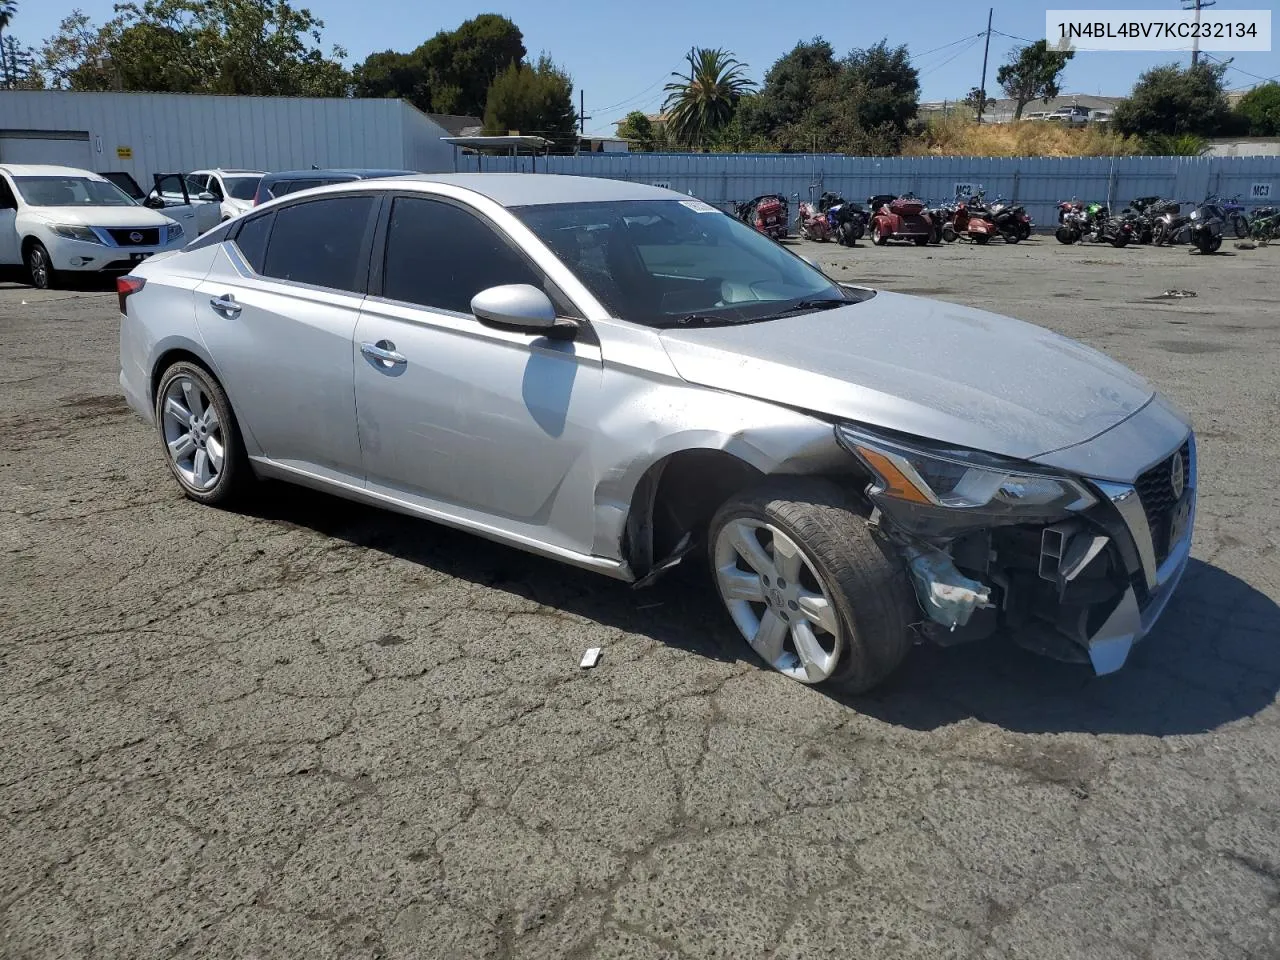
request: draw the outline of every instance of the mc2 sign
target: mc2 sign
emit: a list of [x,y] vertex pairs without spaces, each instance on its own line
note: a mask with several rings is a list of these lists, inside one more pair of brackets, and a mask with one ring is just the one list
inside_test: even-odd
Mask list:
[[1272,197],[1272,183],[1255,183],[1251,185],[1249,193],[1249,199],[1253,201],[1269,201]]

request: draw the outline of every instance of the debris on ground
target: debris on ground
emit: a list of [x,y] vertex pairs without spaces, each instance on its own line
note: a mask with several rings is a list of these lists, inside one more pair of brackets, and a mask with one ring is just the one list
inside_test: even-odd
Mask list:
[[585,652],[580,662],[580,668],[587,669],[595,667],[599,661],[602,653],[602,648],[598,647],[592,647]]
[[1198,296],[1197,291],[1182,289],[1168,289],[1162,293],[1149,299],[1175,299],[1194,298]]
[[1249,241],[1241,241],[1234,244],[1235,248],[1239,250],[1251,250],[1256,249],[1256,243]]

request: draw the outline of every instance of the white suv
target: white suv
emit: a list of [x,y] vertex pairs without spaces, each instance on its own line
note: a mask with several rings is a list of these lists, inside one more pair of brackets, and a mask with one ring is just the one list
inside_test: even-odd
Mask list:
[[192,197],[208,192],[220,206],[220,219],[225,221],[249,210],[253,204],[253,199],[263,172],[246,170],[217,168],[193,171],[187,175],[187,187]]
[[186,240],[182,226],[163,214],[140,205],[106,178],[85,170],[59,166],[33,165],[4,165],[0,167],[0,265],[24,265],[29,279],[36,288],[51,288],[63,272],[104,272],[125,273],[152,254],[181,248]]

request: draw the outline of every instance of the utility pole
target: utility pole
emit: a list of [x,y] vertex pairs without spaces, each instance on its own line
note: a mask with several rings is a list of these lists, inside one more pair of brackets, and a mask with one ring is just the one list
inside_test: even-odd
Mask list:
[[992,24],[993,8],[989,8],[989,13],[984,50],[984,54],[981,83],[979,87],[980,95],[980,101],[978,105],[977,116],[977,123],[981,125],[984,110],[986,97],[985,90],[985,83],[987,72],[988,58]]
[[1182,6],[1184,10],[1194,9],[1196,14],[1195,21],[1197,28],[1196,34],[1193,38],[1193,47],[1191,60],[1191,64],[1193,68],[1198,64],[1199,58],[1199,42],[1198,29],[1200,21],[1200,12],[1202,8],[1212,6],[1216,4],[1217,0],[1182,0]]
[[585,134],[585,121],[592,118],[585,114],[585,95],[584,91],[580,89],[580,108],[579,112],[580,116],[580,133]]

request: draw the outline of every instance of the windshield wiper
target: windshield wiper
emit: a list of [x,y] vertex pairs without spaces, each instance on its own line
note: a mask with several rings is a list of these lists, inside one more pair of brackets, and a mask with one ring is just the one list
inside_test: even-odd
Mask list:
[[784,308],[776,313],[757,318],[759,320],[768,320],[777,319],[794,313],[810,311],[831,309],[848,305],[854,301],[844,299],[822,298],[801,300]]
[[744,321],[715,315],[692,313],[678,318],[674,318],[661,325],[665,328],[730,325]]

